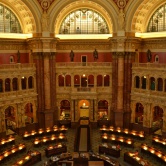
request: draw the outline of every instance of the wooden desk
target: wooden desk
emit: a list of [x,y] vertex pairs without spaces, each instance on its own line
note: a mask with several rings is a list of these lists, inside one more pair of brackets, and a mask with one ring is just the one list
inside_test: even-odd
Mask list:
[[35,151],[31,152],[30,154],[28,154],[16,162],[13,166],[21,166],[19,165],[25,166],[29,166],[34,164],[40,161],[41,161],[41,153],[37,151]]
[[58,125],[60,126],[64,125],[65,127],[69,127],[70,129],[71,125],[71,120],[58,120]]
[[90,157],[90,160],[93,161],[103,161],[104,162],[104,166],[120,166],[119,162],[104,155],[94,154],[93,153]]
[[7,146],[5,145],[10,145],[15,144],[15,137],[11,135],[5,138],[0,139],[0,148],[3,147]]
[[46,157],[50,157],[54,155],[56,155],[67,152],[67,146],[66,145],[58,144],[54,146],[50,146],[47,148],[45,150]]
[[20,152],[22,152],[26,150],[26,148],[25,144],[18,144],[20,145],[15,145],[11,148],[5,151],[0,154],[0,164],[7,160],[9,158],[10,158],[15,155],[19,153]]
[[120,157],[120,149],[116,149],[115,147],[115,149],[110,146],[106,146],[108,147],[100,145],[99,148],[99,153],[104,154],[105,154],[118,158]]
[[144,153],[154,156],[158,161],[166,165],[166,153],[164,153],[161,151],[153,147],[149,146],[145,144],[142,144],[141,147],[141,152]]
[[152,144],[160,145],[161,147],[165,147],[166,145],[166,138],[164,138],[157,136],[153,136],[152,140]]
[[129,152],[125,152],[124,155],[124,161],[125,161],[133,166],[144,166],[142,165],[146,166],[150,166],[150,165],[147,161],[142,158],[138,156],[135,156],[134,153]]
[[128,136],[135,138],[141,139],[145,139],[145,135],[144,131],[128,130],[130,129],[123,129],[119,127],[116,128],[112,126],[106,127],[108,126],[102,126],[100,129],[100,131],[103,133],[114,134],[118,135],[117,134],[119,135]]
[[[72,155],[71,154],[67,152],[68,153],[63,153],[60,155],[56,156],[52,156],[50,160],[49,161],[49,166],[55,166],[57,163],[59,166],[59,163],[64,163],[62,162],[70,163],[74,163],[71,161],[66,161],[70,159],[71,160],[72,159]],[[69,165],[70,166],[70,164],[66,165],[68,166]]]
[[129,138],[127,138],[120,136],[111,135],[104,133],[101,137],[103,142],[114,142],[116,144],[120,144],[125,146],[132,147],[133,149],[134,145],[134,140]]

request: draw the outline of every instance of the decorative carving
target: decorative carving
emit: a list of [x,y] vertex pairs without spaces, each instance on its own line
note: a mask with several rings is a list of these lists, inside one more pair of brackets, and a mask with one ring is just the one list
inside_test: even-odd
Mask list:
[[117,5],[119,8],[125,8],[125,7],[129,0],[114,0],[114,1]]
[[44,11],[42,15],[41,23],[42,25],[42,31],[49,31],[49,17],[46,11]]
[[51,4],[52,4],[54,0],[38,0],[38,1],[40,4],[43,10],[46,11],[48,10]]
[[96,61],[98,58],[98,53],[96,49],[95,49],[93,53],[94,60]]
[[120,8],[118,18],[119,30],[124,30],[125,28],[125,14],[122,8],[121,10]]

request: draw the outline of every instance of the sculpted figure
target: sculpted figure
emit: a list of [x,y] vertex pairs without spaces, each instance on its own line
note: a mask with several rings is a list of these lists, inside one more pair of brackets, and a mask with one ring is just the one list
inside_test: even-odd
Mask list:
[[98,58],[98,53],[96,49],[95,50],[93,53],[94,60],[97,60]]
[[44,31],[48,31],[49,29],[49,16],[48,16],[46,11],[44,11],[42,15],[42,21],[41,19],[42,29]]
[[147,61],[150,62],[151,60],[152,54],[151,56],[151,52],[148,48],[147,55]]
[[74,53],[72,49],[70,53],[70,59],[72,63],[74,60]]
[[119,28],[120,30],[124,30],[125,26],[125,15],[122,8],[121,10],[120,8],[118,19]]

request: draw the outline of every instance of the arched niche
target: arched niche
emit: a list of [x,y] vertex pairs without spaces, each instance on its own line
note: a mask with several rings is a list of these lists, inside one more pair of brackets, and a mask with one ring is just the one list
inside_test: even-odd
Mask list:
[[159,106],[155,106],[153,107],[152,118],[153,116],[152,123],[152,129],[154,132],[158,130],[163,128],[163,113],[164,113],[162,108]]
[[107,120],[108,118],[108,101],[106,100],[100,100],[98,103],[98,120]]
[[140,103],[136,103],[135,112],[135,123],[137,123],[143,125],[143,120],[144,112],[144,108],[142,104]]
[[62,100],[60,103],[60,120],[71,119],[70,105],[70,102],[67,100]]
[[25,113],[24,111],[25,115],[24,113],[25,125],[26,125],[30,124],[34,122],[34,115],[33,104],[31,103],[27,103],[24,108],[25,108]]
[[17,114],[15,108],[12,106],[8,106],[5,110],[5,119],[6,129],[8,130],[9,129],[15,132],[17,125]]

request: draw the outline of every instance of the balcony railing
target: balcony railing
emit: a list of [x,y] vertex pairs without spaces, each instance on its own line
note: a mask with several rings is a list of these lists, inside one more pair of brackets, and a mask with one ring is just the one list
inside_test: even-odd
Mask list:
[[36,68],[34,63],[22,63],[24,64],[18,63],[14,63],[12,64],[4,64],[0,65],[0,70],[16,70],[21,69],[19,70],[26,69],[26,70]]
[[6,92],[0,92],[0,101],[4,100],[5,98],[5,100],[8,99],[8,100],[16,98],[28,96],[28,97],[36,95],[34,96],[37,96],[37,94],[35,90],[33,89],[27,89],[25,90],[14,91]]
[[156,68],[154,69],[159,68],[161,69],[162,68],[166,69],[166,64],[156,63],[133,63],[132,66],[133,68],[137,67],[138,68],[154,68],[152,69]]
[[67,62],[69,63],[66,62],[62,63],[61,61],[60,63],[56,63],[56,67],[58,68],[67,67],[72,67],[70,68],[77,67],[111,67],[112,65],[112,63],[108,62]]

